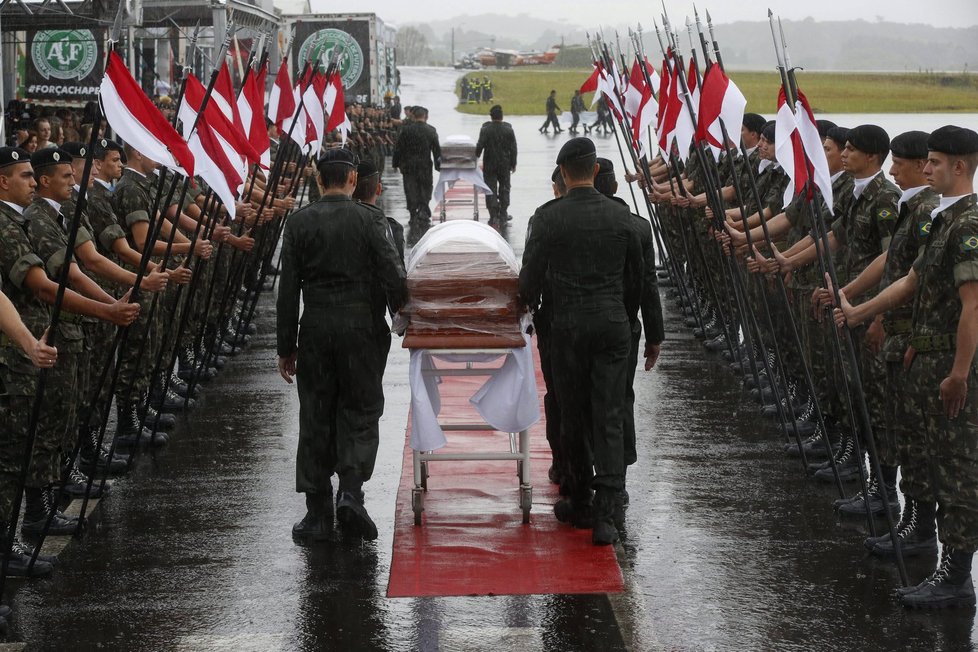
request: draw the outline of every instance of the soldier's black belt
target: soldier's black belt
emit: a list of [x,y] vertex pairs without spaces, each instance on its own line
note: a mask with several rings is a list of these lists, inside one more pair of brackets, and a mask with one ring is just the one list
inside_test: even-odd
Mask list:
[[940,334],[942,335],[920,336],[912,337],[908,343],[917,353],[921,353],[950,350],[954,348],[956,339],[956,334]]
[[913,324],[912,319],[898,319],[896,320],[884,320],[883,324],[885,332],[889,335],[894,335],[911,333]]

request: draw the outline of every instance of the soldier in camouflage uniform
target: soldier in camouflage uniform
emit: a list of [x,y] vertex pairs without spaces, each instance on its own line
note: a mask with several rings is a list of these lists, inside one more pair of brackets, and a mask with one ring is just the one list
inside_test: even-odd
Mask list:
[[486,183],[493,193],[486,196],[487,207],[490,213],[490,225],[503,226],[509,220],[508,211],[511,185],[510,176],[515,171],[517,163],[517,145],[514,131],[511,125],[503,120],[503,111],[501,105],[494,105],[490,110],[491,121],[483,123],[476,147],[476,157],[483,156],[483,170]]
[[928,141],[928,160],[924,172],[932,189],[943,197],[932,213],[933,221],[925,248],[915,260],[909,274],[897,280],[872,300],[853,308],[842,293],[842,307],[834,313],[838,323],[860,324],[887,309],[913,301],[912,324],[906,359],[909,365],[906,377],[907,394],[913,402],[913,408],[924,416],[923,454],[938,505],[938,534],[944,549],[937,570],[918,585],[898,590],[902,601],[908,607],[938,608],[976,605],[971,572],[973,554],[978,547],[978,379],[975,352],[978,341],[978,227],[978,206],[973,181],[978,162],[978,132],[948,125],[933,132]]
[[[292,528],[297,541],[328,538],[333,515],[331,474],[339,475],[335,516],[345,530],[369,540],[377,537],[377,529],[364,506],[363,483],[371,478],[379,442],[378,422],[383,410],[382,364],[379,355],[363,355],[363,351],[376,350],[391,333],[376,318],[375,284],[380,281],[392,309],[399,309],[406,297],[405,271],[382,215],[350,199],[357,182],[356,157],[346,149],[329,149],[318,162],[325,196],[319,201],[292,215],[285,225],[277,316],[279,372],[288,383],[297,375],[300,405],[300,426],[295,489],[306,496],[307,515]],[[304,309],[300,326],[300,293]]]

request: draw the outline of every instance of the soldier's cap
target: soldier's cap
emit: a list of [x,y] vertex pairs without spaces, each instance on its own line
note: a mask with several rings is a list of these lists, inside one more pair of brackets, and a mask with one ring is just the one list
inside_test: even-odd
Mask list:
[[848,136],[848,141],[851,146],[856,149],[867,154],[878,154],[881,158],[886,156],[889,152],[890,140],[886,131],[882,128],[876,125],[866,124],[850,129]]
[[501,106],[497,104],[490,108],[489,114],[492,119],[501,119],[503,116],[503,110]]
[[358,179],[362,180],[368,177],[379,174],[379,172],[374,164],[369,161],[365,160],[360,162],[357,166]]
[[612,161],[606,158],[599,157],[595,160],[599,166],[598,172],[596,176],[610,175],[614,176],[614,165]]
[[762,116],[756,113],[745,113],[743,119],[743,126],[748,129],[748,131],[759,134],[763,128],[767,120]]
[[125,163],[126,158],[123,146],[117,142],[109,139],[102,138],[98,140],[97,139],[94,150],[94,157],[100,160],[104,159],[108,152],[112,151],[116,151],[120,153],[123,163]]
[[955,126],[947,125],[932,132],[927,144],[928,150],[953,156],[959,156],[971,154],[978,152],[978,133],[970,129]]
[[75,141],[68,141],[61,144],[61,149],[69,153],[72,157],[83,158],[87,155],[88,149],[87,145],[83,143]]
[[412,114],[417,117],[426,116],[428,113],[428,109],[422,106],[413,106],[412,109]]
[[562,165],[568,162],[584,159],[588,157],[596,156],[596,150],[594,144],[589,138],[583,137],[574,137],[567,141],[560,149],[556,159],[557,165]]
[[837,124],[829,120],[820,119],[816,121],[816,125],[820,138],[824,141],[828,134],[829,130],[838,126]]
[[45,168],[63,164],[70,164],[73,159],[72,155],[60,148],[54,147],[35,151],[29,158],[35,173]]
[[17,147],[2,147],[0,150],[0,169],[21,163],[30,162],[31,154],[24,149]]
[[839,150],[844,149],[848,138],[850,129],[843,127],[837,126],[828,130],[824,139],[822,140],[832,140],[837,146]]
[[319,158],[318,165],[335,164],[340,164],[347,165],[353,168],[357,168],[359,163],[358,157],[352,152],[345,148],[333,148],[325,150]]
[[775,143],[776,123],[773,121],[766,122],[761,131],[761,136],[771,143]]
[[928,140],[930,136],[927,132],[919,131],[908,131],[898,135],[891,140],[890,146],[890,150],[893,156],[905,159],[926,159],[928,155]]
[[555,168],[551,176],[552,183],[557,183],[562,179],[559,165],[555,167]]

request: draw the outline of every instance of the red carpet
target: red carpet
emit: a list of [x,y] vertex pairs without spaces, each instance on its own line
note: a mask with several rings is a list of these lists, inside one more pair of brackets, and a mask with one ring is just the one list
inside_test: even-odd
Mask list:
[[[392,563],[387,596],[396,597],[528,594],[603,593],[622,591],[623,581],[613,546],[592,546],[590,530],[577,530],[557,522],[551,509],[558,496],[556,487],[547,480],[550,457],[543,420],[531,429],[533,504],[530,523],[524,526],[518,503],[518,481],[515,462],[436,461],[429,463],[429,475],[422,526],[415,527],[410,495],[414,484],[411,448],[405,443],[401,482],[398,491]],[[440,422],[479,420],[468,399],[485,378],[446,378],[441,387],[442,407]],[[440,451],[508,451],[508,435],[485,432],[448,432],[449,445]],[[542,404],[545,384],[536,358],[537,382]]]

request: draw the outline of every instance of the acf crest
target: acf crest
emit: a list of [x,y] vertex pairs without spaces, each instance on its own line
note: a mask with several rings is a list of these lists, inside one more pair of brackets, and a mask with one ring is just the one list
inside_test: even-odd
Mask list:
[[309,59],[314,64],[320,63],[324,65],[332,58],[335,49],[339,47],[338,70],[344,87],[350,89],[359,79],[364,69],[364,54],[359,44],[350,34],[342,30],[334,28],[325,28],[312,33],[303,42],[298,51],[298,60],[301,64]]
[[92,32],[86,29],[72,30],[61,29],[40,31],[35,34],[31,49],[31,58],[39,74],[45,79],[55,79],[64,80],[75,79],[80,80],[92,73],[98,59],[98,45]]

